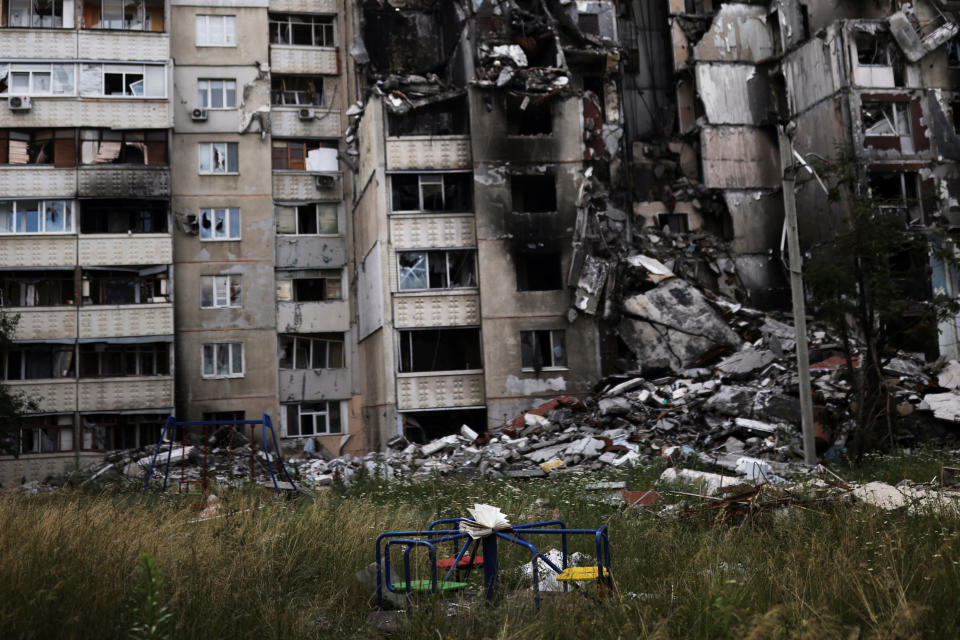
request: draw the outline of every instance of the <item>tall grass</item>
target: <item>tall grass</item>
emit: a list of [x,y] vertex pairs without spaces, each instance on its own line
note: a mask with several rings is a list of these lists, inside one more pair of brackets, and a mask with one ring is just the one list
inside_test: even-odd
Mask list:
[[[723,525],[705,518],[678,520],[614,506],[585,488],[594,476],[570,476],[529,483],[434,478],[418,483],[368,483],[319,495],[314,501],[277,501],[268,494],[241,492],[224,494],[223,516],[199,522],[194,497],[65,491],[47,495],[4,494],[0,501],[0,638],[130,638],[145,623],[143,554],[149,554],[158,569],[156,605],[173,616],[160,630],[175,638],[371,638],[379,633],[365,622],[374,605],[372,594],[358,586],[353,574],[372,561],[375,536],[382,531],[421,527],[435,517],[463,514],[474,501],[499,505],[515,523],[559,516],[573,526],[609,525],[617,596],[599,599],[594,588],[545,596],[539,614],[520,576],[511,570],[528,559],[522,551],[502,547],[503,579],[510,590],[498,606],[488,607],[467,594],[451,609],[449,599],[421,598],[408,609],[395,638],[787,638],[956,638],[960,632],[960,531],[956,517],[933,514],[910,515],[831,502],[814,510],[792,507]],[[648,488],[658,469],[625,473],[634,488]],[[896,474],[885,460],[891,481]],[[590,543],[577,548],[589,554]]]

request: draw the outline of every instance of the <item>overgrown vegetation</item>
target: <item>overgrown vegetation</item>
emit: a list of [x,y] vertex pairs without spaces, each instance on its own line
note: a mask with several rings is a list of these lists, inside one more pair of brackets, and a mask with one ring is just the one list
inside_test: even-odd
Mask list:
[[[432,518],[461,514],[476,501],[499,505],[514,522],[559,517],[574,526],[610,525],[617,596],[597,599],[594,590],[546,596],[538,614],[526,583],[511,569],[526,561],[522,551],[501,547],[504,584],[514,589],[498,606],[447,606],[448,600],[419,599],[393,638],[780,638],[955,638],[960,627],[960,610],[955,605],[960,579],[960,522],[956,516],[905,514],[832,502],[814,510],[796,508],[761,514],[735,524],[721,524],[701,518],[684,521],[609,504],[585,486],[603,477],[570,475],[539,481],[429,479],[417,484],[368,482],[322,494],[314,501],[279,501],[266,493],[226,493],[220,517],[199,522],[195,497],[105,490],[101,493],[66,491],[46,495],[4,494],[0,502],[0,638],[109,638],[152,637],[367,638],[380,636],[365,620],[374,607],[373,593],[359,586],[353,574],[373,560],[373,543],[379,532],[425,526]],[[904,458],[873,457],[838,472],[849,478],[900,480],[907,474],[923,482],[939,475],[941,463],[958,464],[956,456],[929,452]],[[661,468],[640,468],[618,475],[636,489],[649,488]],[[663,493],[668,501],[693,500],[681,495]],[[413,563],[423,571],[426,563],[418,557]],[[575,548],[590,554],[590,543]],[[462,605],[477,601],[464,595]]]
[[[36,410],[38,405],[35,399],[29,398],[23,393],[12,390],[0,381],[0,454],[14,454],[19,453],[19,438],[20,419],[24,414]],[[4,360],[12,344],[19,319],[19,315],[13,314],[0,310],[0,361]]]

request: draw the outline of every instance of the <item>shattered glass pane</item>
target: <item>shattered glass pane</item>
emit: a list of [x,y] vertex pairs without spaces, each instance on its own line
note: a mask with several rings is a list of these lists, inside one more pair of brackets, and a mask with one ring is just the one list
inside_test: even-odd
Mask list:
[[426,265],[426,253],[422,252],[407,252],[398,254],[400,290],[407,290],[424,289],[428,288]]
[[567,366],[567,363],[565,347],[565,332],[561,330],[551,332],[552,352],[553,357],[552,362],[552,366],[559,367]]
[[205,344],[203,347],[203,375],[208,376],[214,375],[214,351],[215,345],[209,344]]
[[279,341],[279,347],[280,351],[279,360],[279,367],[282,369],[293,369],[293,353],[294,339],[289,337],[281,337]]
[[295,369],[307,369],[311,368],[310,363],[310,341],[301,339],[296,341],[295,346]]
[[53,77],[52,82],[52,93],[58,95],[70,95],[74,93],[74,65],[56,64],[52,66]]

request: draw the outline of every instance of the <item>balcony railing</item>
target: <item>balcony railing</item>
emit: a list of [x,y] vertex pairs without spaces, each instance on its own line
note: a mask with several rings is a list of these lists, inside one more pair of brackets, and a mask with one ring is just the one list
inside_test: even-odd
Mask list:
[[455,373],[441,372],[442,373],[397,374],[397,409],[406,410],[480,406],[485,404],[484,385],[484,376],[482,372]]

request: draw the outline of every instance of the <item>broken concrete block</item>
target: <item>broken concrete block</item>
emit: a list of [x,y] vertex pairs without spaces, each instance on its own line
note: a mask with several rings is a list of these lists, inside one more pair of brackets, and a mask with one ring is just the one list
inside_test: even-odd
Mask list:
[[722,476],[718,474],[687,469],[679,469],[671,467],[665,470],[659,478],[659,482],[681,483],[694,485],[699,493],[710,495],[718,493],[721,488],[740,484],[743,480],[729,476]]
[[800,420],[800,403],[798,398],[779,393],[766,392],[756,393],[753,403],[753,412],[755,417],[768,420],[788,422],[794,424],[798,424]]
[[931,394],[924,395],[924,402],[928,404],[935,417],[939,419],[953,422],[960,421],[960,395],[956,392],[947,392],[949,393]]
[[705,402],[705,408],[712,411],[726,415],[735,416],[745,414],[749,414],[751,405],[756,392],[753,388],[737,386],[723,386]]
[[580,455],[589,458],[599,456],[605,446],[604,442],[593,437],[584,437],[568,445],[565,451],[565,455]]
[[545,417],[531,413],[526,413],[524,416],[524,424],[529,427],[550,427],[552,423]]
[[631,411],[632,406],[629,400],[623,397],[610,397],[608,398],[602,398],[598,403],[598,408],[601,416],[607,416],[626,415]]
[[460,435],[469,441],[474,442],[477,438],[479,434],[473,430],[468,426],[464,424],[460,429]]
[[615,396],[639,386],[645,382],[645,378],[634,378],[632,379],[616,385],[607,391],[604,395],[609,396]]
[[949,389],[956,389],[960,388],[960,363],[955,360],[951,360],[942,368],[938,375],[938,386]]
[[548,472],[552,471],[560,467],[564,466],[564,461],[558,458],[555,458],[549,461],[541,463],[539,466],[543,471]]
[[745,429],[756,432],[765,433],[775,433],[777,428],[776,425],[766,423],[755,420],[737,417],[735,421],[736,426]]
[[751,349],[745,349],[734,354],[724,359],[715,367],[724,374],[734,378],[745,377],[758,370],[762,369],[771,363],[776,359],[772,352],[768,351],[762,351]]
[[450,435],[433,441],[422,446],[420,450],[421,453],[426,456],[430,456],[446,448],[452,447],[458,444],[458,435]]
[[624,317],[620,324],[621,337],[635,355],[639,366],[643,369],[665,367],[676,370],[687,366],[709,351],[726,346],[739,347],[742,342],[739,338],[695,287],[680,279],[673,279],[662,283],[650,291],[627,298],[623,303]]
[[510,478],[519,478],[517,479],[532,478],[544,477],[548,474],[538,466],[530,469],[519,469],[507,470],[504,475]]

